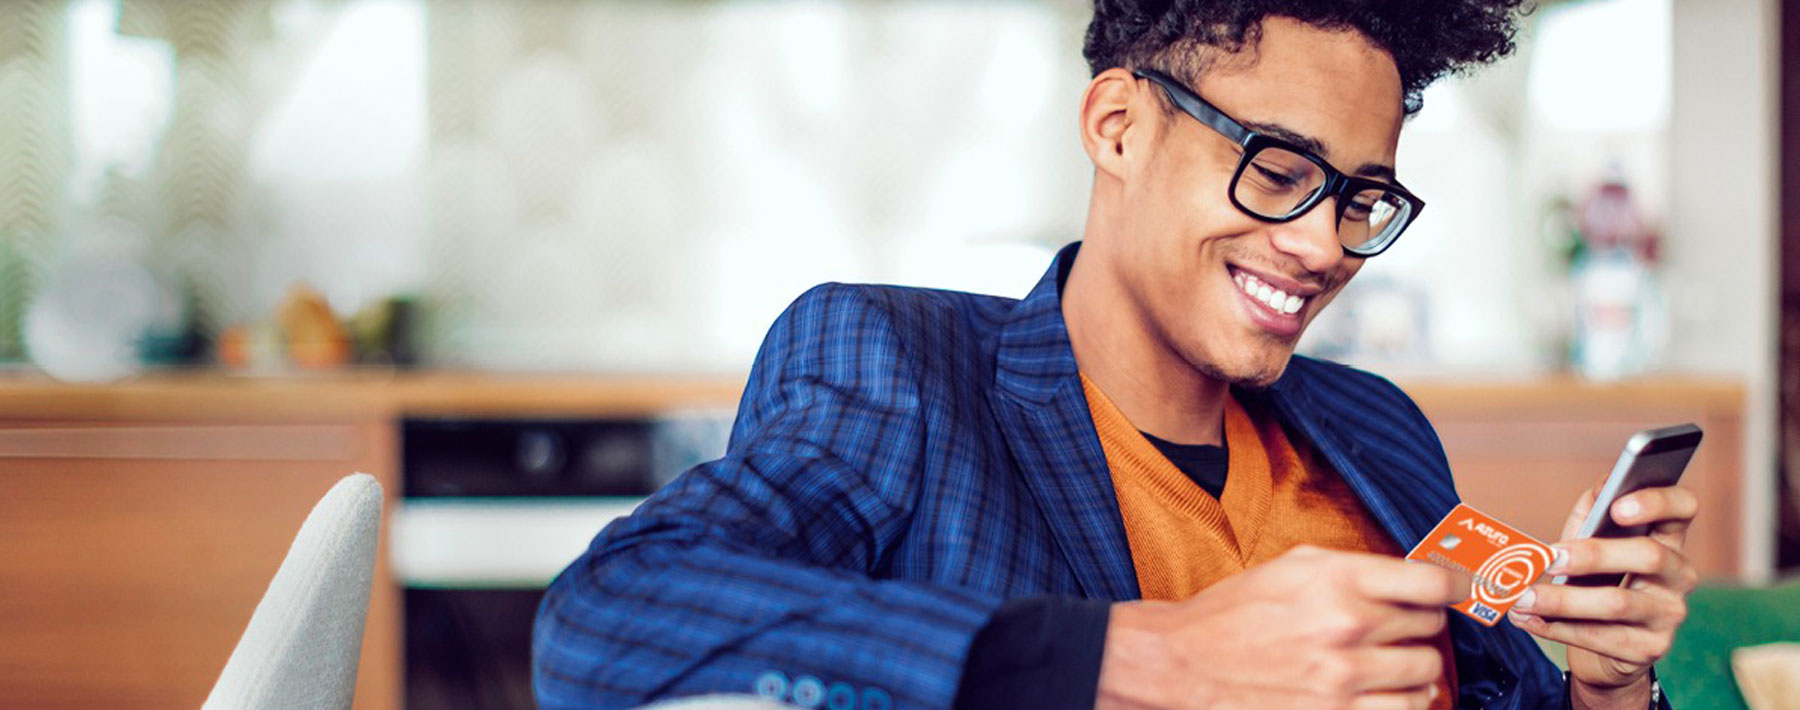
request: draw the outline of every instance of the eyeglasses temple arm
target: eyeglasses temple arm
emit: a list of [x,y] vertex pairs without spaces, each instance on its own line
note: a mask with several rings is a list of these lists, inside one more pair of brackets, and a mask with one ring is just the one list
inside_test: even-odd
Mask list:
[[1148,69],[1136,71],[1135,75],[1148,79],[1162,87],[1169,96],[1182,110],[1240,145],[1245,144],[1252,134],[1249,130],[1197,95],[1193,93],[1173,78],[1159,72]]

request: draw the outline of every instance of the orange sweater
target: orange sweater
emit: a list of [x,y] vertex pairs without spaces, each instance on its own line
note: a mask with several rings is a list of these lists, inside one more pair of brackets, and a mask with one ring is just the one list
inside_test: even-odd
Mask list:
[[[1227,398],[1224,427],[1229,459],[1227,481],[1219,500],[1193,482],[1151,444],[1091,381],[1082,376],[1083,388],[1111,473],[1143,599],[1172,601],[1188,598],[1224,578],[1271,559],[1298,545],[1399,556],[1403,553],[1370,516],[1344,480],[1309,447],[1296,450],[1271,412],[1247,410],[1233,398]],[[1455,695],[1454,657],[1447,630],[1435,640],[1446,667],[1433,708],[1452,708]]]

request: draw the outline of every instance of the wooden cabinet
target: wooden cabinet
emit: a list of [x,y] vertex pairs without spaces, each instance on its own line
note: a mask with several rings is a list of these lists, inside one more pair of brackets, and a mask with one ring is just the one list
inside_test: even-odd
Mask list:
[[[391,496],[396,487],[393,427],[385,420],[236,424],[171,420],[159,422],[12,423],[0,432],[0,584],[0,708],[195,708],[204,700],[308,512],[334,481],[355,470],[375,474]],[[399,599],[381,550],[359,671],[356,708],[385,709],[399,707]]]

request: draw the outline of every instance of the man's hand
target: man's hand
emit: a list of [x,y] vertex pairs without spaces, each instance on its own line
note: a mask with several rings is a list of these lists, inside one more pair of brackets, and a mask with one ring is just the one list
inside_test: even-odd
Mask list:
[[1129,602],[1112,606],[1099,682],[1097,708],[1330,708],[1373,710],[1429,707],[1443,663],[1431,639],[1445,626],[1445,606],[1466,598],[1471,578],[1442,568],[1385,557],[1299,547],[1272,561],[1222,581],[1183,602]]
[[1685,598],[1697,583],[1697,574],[1681,552],[1688,529],[1699,507],[1693,492],[1679,487],[1650,488],[1617,499],[1609,514],[1620,525],[1650,525],[1648,536],[1610,539],[1570,539],[1593,506],[1599,485],[1580,498],[1565,525],[1557,559],[1548,573],[1575,576],[1602,573],[1631,574],[1623,587],[1587,587],[1540,582],[1512,608],[1513,624],[1540,637],[1567,644],[1572,696],[1576,708],[1645,708],[1649,698],[1651,665],[1666,654],[1687,611]]

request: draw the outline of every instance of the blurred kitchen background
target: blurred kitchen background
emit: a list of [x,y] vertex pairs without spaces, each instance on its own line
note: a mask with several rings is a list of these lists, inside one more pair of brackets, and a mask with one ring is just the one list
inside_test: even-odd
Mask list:
[[[1,539],[32,541],[0,569],[0,620],[36,634],[0,653],[0,706],[193,705],[207,688],[305,510],[336,474],[367,469],[387,485],[390,511],[358,707],[515,706],[528,700],[518,664],[537,591],[609,519],[686,467],[720,452],[743,377],[770,322],[795,296],[820,281],[887,282],[1023,296],[1059,246],[1080,237],[1092,172],[1075,134],[1076,104],[1089,76],[1079,51],[1092,4],[1070,0],[6,0],[0,3],[0,421]],[[1434,86],[1402,136],[1399,175],[1430,207],[1395,248],[1370,263],[1303,341],[1303,351],[1374,369],[1401,382],[1440,425],[1466,500],[1551,539],[1573,495],[1604,474],[1627,432],[1694,419],[1709,433],[1689,480],[1708,500],[1696,563],[1721,584],[1761,584],[1800,564],[1800,419],[1800,71],[1800,3],[1771,0],[1576,0],[1540,2],[1508,61]],[[95,650],[118,632],[77,622],[122,599],[163,647]],[[198,578],[225,591],[176,602],[181,582]],[[92,590],[95,567],[117,573],[117,598]]]

